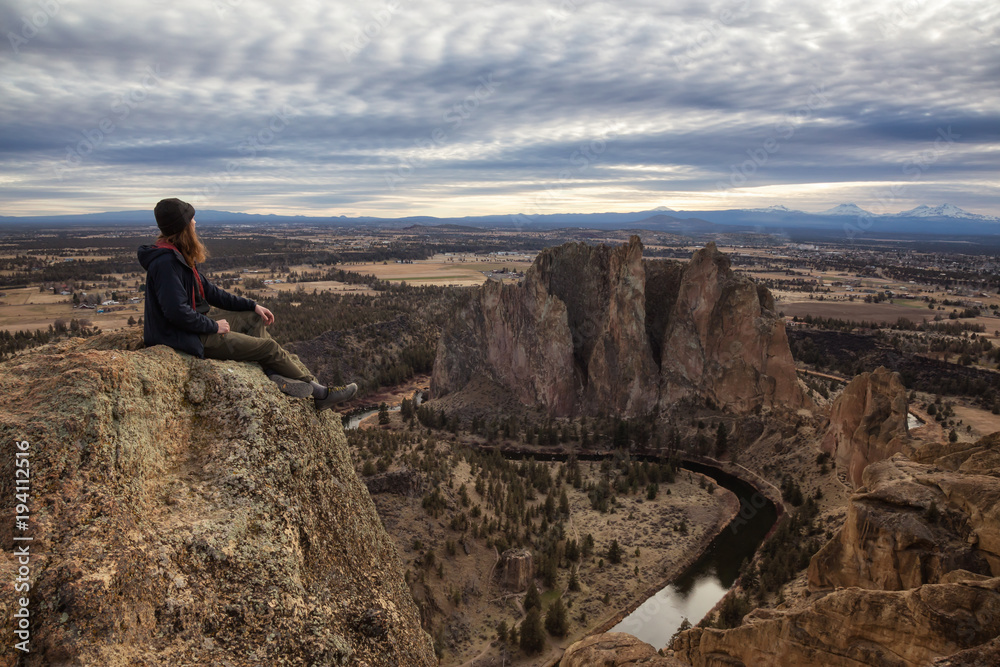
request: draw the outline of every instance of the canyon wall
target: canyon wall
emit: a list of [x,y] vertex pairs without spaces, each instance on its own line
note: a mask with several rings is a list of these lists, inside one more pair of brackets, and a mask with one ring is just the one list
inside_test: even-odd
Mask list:
[[665,406],[691,396],[708,398],[718,406],[739,412],[778,405],[794,408],[802,407],[806,401],[798,382],[782,319],[777,316],[771,292],[746,277],[732,271],[729,259],[711,243],[696,252],[684,269],[667,324],[661,354],[661,401]]
[[852,588],[833,592],[803,609],[790,611],[756,610],[748,615],[740,627],[728,630],[696,628],[682,634],[673,647],[676,656],[695,667],[772,667],[776,665],[793,665],[797,667],[926,667],[932,660],[981,645],[1000,634],[1000,577],[984,581],[968,579],[945,584],[928,585],[905,591],[884,592]]
[[617,247],[569,243],[541,252],[519,285],[488,281],[456,314],[440,339],[431,385],[434,397],[460,391],[475,378],[485,378],[515,395],[524,405],[539,405],[551,416],[590,414],[638,415],[674,407],[682,400],[710,401],[719,408],[740,411],[780,405],[798,409],[807,401],[799,385],[781,319],[776,314],[770,292],[731,270],[728,258],[712,244],[698,250],[687,264],[664,260],[643,260],[641,240],[633,236],[628,243]]
[[787,664],[802,667],[860,667],[864,666],[923,667],[929,665],[988,665],[997,654],[1000,618],[1000,434],[992,434],[973,444],[930,444],[913,453],[911,459],[899,454],[866,466],[861,479],[862,488],[851,498],[844,527],[812,558],[808,571],[810,598],[794,600],[786,609],[759,609],[749,614],[740,627],[727,630],[697,628],[682,634],[674,643],[675,654],[693,666],[757,666]]
[[821,448],[832,455],[838,470],[844,472],[854,487],[860,486],[864,470],[870,463],[886,459],[898,452],[906,451],[908,446],[908,412],[907,393],[898,374],[880,366],[875,371],[862,373],[852,380],[834,402]]

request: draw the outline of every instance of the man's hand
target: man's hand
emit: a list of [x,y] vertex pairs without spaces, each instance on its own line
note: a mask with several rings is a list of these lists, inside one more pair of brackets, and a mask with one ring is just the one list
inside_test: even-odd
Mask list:
[[273,313],[266,308],[258,304],[255,307],[255,311],[263,320],[265,326],[272,324],[274,321],[274,317]]
[[224,319],[217,320],[218,328],[217,333],[221,335],[225,334],[230,332],[230,327],[228,322]]

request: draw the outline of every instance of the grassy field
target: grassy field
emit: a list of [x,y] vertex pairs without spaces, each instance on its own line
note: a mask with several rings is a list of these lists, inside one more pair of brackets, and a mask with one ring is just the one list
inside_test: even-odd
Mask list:
[[794,302],[784,301],[777,303],[776,308],[788,317],[809,315],[820,317],[859,321],[873,321],[892,324],[902,317],[918,323],[925,319],[931,321],[937,312],[926,309],[926,305],[921,309],[908,306],[884,303],[872,304],[861,301],[850,302],[846,301],[825,301],[807,300]]
[[[45,329],[57,319],[61,318],[68,319],[81,316],[73,308],[69,297],[54,294],[50,291],[42,292],[36,287],[2,290],[3,294],[0,298],[0,329],[7,329],[12,331]],[[88,311],[88,316],[94,311]]]
[[[124,311],[100,314],[93,310],[73,309],[70,297],[39,291],[37,287],[6,290],[0,298],[0,328],[14,331],[46,329],[58,319],[88,319],[105,331],[125,327],[129,316],[139,317],[142,313],[142,304],[127,307]],[[486,281],[485,272],[505,268],[522,271],[530,265],[530,261],[509,259],[500,262],[497,258],[469,256],[452,258],[439,255],[433,258],[408,264],[384,263],[351,264],[340,268],[359,273],[375,275],[378,279],[426,285],[476,286]],[[314,290],[343,293],[375,294],[367,286],[331,281],[270,284],[264,290],[257,290],[265,298],[301,288],[310,292]],[[283,274],[260,272],[251,276],[262,279],[285,278]],[[136,280],[135,276],[117,275],[118,279],[131,286]],[[315,270],[305,266],[295,266],[292,270],[301,271]]]
[[449,258],[439,255],[427,260],[417,260],[410,264],[382,263],[353,264],[345,268],[358,273],[374,275],[383,280],[433,285],[476,286],[486,281],[485,273],[505,268],[524,272],[530,265],[530,260],[523,259],[469,256]]

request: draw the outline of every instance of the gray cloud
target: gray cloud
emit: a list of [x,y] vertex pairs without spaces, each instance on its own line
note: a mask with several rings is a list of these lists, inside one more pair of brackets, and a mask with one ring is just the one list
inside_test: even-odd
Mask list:
[[[902,170],[917,157],[924,166],[899,205],[948,202],[1000,215],[1000,195],[990,159],[1000,141],[996,49],[1000,18],[986,0],[795,3],[790,0],[669,3],[635,0],[615,4],[583,0],[447,3],[436,0],[394,0],[366,5],[270,3],[259,0],[113,0],[96,6],[62,3],[29,38],[22,19],[38,14],[39,2],[9,0],[0,6],[0,29],[8,37],[0,50],[0,186],[7,214],[58,213],[132,208],[163,190],[193,198],[211,191],[211,208],[378,215],[508,213],[556,189],[563,210],[640,209],[659,205],[712,208],[780,203],[793,207],[875,199],[884,185],[910,178]],[[958,137],[928,157],[940,129]]]

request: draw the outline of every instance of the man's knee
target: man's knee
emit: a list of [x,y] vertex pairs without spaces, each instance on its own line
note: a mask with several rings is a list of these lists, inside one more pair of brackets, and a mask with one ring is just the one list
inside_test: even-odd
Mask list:
[[250,311],[248,315],[249,329],[250,334],[256,337],[270,339],[263,319],[259,314],[254,311]]

